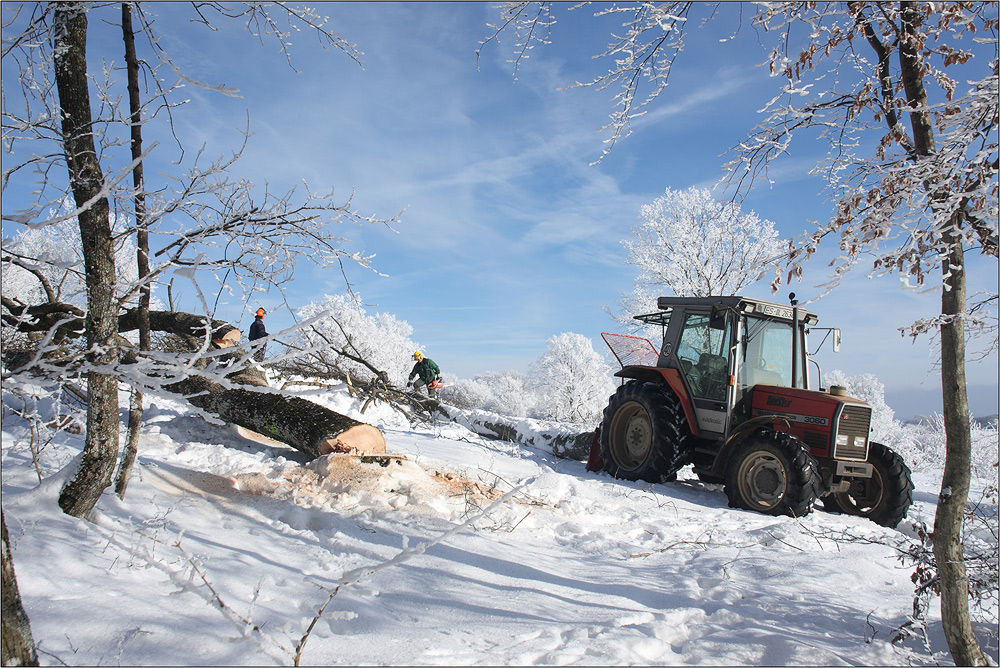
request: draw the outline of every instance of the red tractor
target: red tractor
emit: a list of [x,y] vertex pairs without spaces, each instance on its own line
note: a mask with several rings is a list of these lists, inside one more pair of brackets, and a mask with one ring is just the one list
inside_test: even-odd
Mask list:
[[[807,515],[818,497],[827,510],[866,517],[881,525],[894,528],[905,516],[912,501],[913,488],[908,467],[899,455],[882,444],[869,441],[872,408],[835,385],[827,391],[808,389],[806,342],[810,326],[817,322],[817,315],[798,308],[792,293],[791,307],[738,296],[691,298],[659,297],[657,313],[635,316],[638,321],[662,326],[663,342],[658,352],[647,339],[610,334],[604,335],[623,368],[615,375],[627,380],[609,400],[588,467],[605,470],[615,478],[656,482],[674,480],[678,470],[689,463],[702,481],[724,484],[730,506],[772,514]],[[839,330],[830,329],[834,349],[839,350]]]

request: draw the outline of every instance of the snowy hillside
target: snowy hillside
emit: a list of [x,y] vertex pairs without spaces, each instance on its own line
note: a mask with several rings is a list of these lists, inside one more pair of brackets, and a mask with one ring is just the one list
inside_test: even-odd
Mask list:
[[[391,453],[406,455],[383,466],[341,456],[310,461],[294,449],[248,439],[230,427],[208,424],[179,403],[156,398],[146,414],[139,461],[124,502],[107,491],[89,523],[65,516],[55,503],[65,467],[82,447],[82,435],[33,433],[7,406],[3,418],[3,504],[20,588],[43,665],[224,665],[293,664],[298,650],[301,664],[470,665],[474,664],[897,665],[950,663],[935,599],[929,614],[928,647],[918,632],[896,645],[890,642],[913,608],[912,564],[901,562],[897,548],[914,535],[908,519],[899,531],[818,510],[802,520],[731,510],[719,486],[701,484],[686,470],[675,484],[622,483],[584,470],[584,464],[510,442],[490,441],[452,422],[415,429],[382,405],[362,417],[383,429]],[[915,471],[916,492],[909,518],[932,524],[939,474]],[[361,417],[346,392],[302,393],[337,410]],[[984,650],[997,660],[996,634],[980,624]],[[37,472],[29,444],[39,451]]]

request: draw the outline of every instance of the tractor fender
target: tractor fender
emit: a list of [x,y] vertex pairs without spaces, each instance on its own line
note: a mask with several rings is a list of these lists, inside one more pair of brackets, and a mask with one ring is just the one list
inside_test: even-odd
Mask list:
[[748,437],[759,431],[778,431],[775,426],[782,424],[786,433],[790,431],[791,425],[786,417],[778,415],[766,415],[750,419],[742,423],[733,430],[716,456],[712,466],[711,473],[724,476],[726,466],[733,450]]
[[692,401],[685,388],[679,372],[675,369],[630,365],[613,374],[617,377],[626,378],[665,384],[672,390],[679,400],[692,435],[696,437],[700,435]]

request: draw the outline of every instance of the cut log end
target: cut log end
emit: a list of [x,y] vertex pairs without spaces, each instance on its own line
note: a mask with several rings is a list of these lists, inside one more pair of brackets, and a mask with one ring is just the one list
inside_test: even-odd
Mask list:
[[218,348],[221,349],[235,346],[240,342],[241,336],[241,332],[237,329],[230,329],[221,336],[212,339],[212,343]]
[[321,440],[319,447],[320,456],[331,453],[378,454],[386,453],[386,446],[384,438],[380,430],[373,426],[366,424],[358,424],[334,436],[330,436]]

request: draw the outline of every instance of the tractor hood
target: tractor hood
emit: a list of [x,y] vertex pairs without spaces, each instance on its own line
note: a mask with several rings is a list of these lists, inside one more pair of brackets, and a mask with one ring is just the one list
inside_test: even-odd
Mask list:
[[844,395],[836,395],[825,392],[769,385],[758,385],[753,388],[752,392],[750,417],[756,419],[774,418],[774,424],[787,423],[790,433],[809,445],[815,456],[835,456],[841,459],[865,460],[871,419],[871,407],[864,401]]
[[[784,416],[795,422],[804,422],[818,424],[816,416],[822,415],[831,418],[838,405],[846,403],[868,406],[864,401],[844,395],[834,395],[827,392],[771,385],[756,385],[753,390],[751,404],[752,418],[771,414]],[[805,416],[813,416],[808,422]]]

